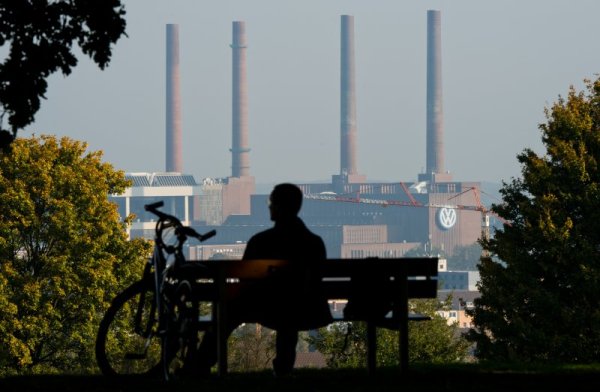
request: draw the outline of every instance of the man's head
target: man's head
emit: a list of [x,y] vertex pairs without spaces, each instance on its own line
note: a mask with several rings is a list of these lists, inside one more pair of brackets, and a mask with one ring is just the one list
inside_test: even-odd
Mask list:
[[275,221],[296,216],[299,212],[302,204],[303,195],[301,190],[295,185],[289,183],[277,184],[271,193],[269,200],[269,207],[271,220]]

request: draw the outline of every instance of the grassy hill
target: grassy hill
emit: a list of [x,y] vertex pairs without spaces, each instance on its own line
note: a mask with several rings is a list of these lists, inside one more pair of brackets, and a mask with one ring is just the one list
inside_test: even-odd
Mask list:
[[152,392],[157,391],[242,391],[247,392],[262,391],[312,391],[316,392],[337,391],[351,392],[358,391],[481,391],[489,392],[498,391],[544,391],[557,390],[600,391],[600,365],[590,366],[567,366],[563,365],[545,366],[520,366],[515,364],[507,366],[458,365],[454,366],[414,366],[410,373],[402,375],[395,369],[380,369],[376,375],[371,376],[363,369],[346,369],[342,370],[324,369],[302,369],[290,377],[279,379],[273,377],[270,372],[245,373],[231,374],[224,378],[213,377],[203,380],[183,380],[166,384],[158,380],[135,378],[112,379],[100,376],[79,376],[59,375],[10,377],[0,380],[0,391],[6,392],[11,391],[21,392],[30,391],[58,392],[85,391],[99,392],[136,391]]

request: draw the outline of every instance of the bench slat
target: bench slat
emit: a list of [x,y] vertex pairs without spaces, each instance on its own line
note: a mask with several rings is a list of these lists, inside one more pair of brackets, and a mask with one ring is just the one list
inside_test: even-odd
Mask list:
[[388,259],[368,258],[366,259],[328,259],[321,262],[321,274],[325,277],[333,276],[337,277],[346,276],[350,276],[356,273],[364,273],[366,268],[371,264],[376,271],[392,276],[396,275],[413,276],[428,276],[432,277],[438,275],[438,258],[392,258]]

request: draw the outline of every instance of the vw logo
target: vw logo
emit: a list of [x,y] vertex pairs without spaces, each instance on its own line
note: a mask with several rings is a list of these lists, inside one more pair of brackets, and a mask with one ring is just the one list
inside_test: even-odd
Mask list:
[[437,216],[437,221],[440,227],[445,230],[451,229],[455,225],[457,221],[457,214],[456,209],[444,207],[439,209]]

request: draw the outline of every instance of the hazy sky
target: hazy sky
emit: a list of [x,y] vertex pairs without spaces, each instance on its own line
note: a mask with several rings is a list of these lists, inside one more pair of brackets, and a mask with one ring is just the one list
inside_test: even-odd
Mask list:
[[339,98],[340,14],[355,16],[358,146],[358,170],[372,181],[414,181],[425,165],[426,41],[426,10],[441,9],[442,28],[445,164],[457,180],[498,182],[521,174],[515,155],[527,147],[542,151],[538,124],[544,120],[544,107],[551,104],[572,85],[580,90],[583,78],[594,78],[600,71],[600,0],[438,0],[297,0],[125,0],[128,35],[116,44],[110,66],[103,72],[80,54],[80,64],[67,79],[60,74],[51,76],[49,90],[35,123],[20,135],[53,133],[89,142],[90,149],[104,151],[106,160],[128,172],[165,170],[165,23],[179,23],[184,151],[184,170],[198,179],[231,175],[231,25],[234,20],[246,20],[248,71],[251,172],[259,182],[326,180],[339,172]]

